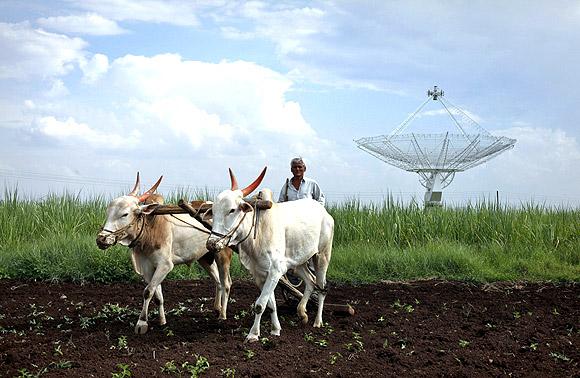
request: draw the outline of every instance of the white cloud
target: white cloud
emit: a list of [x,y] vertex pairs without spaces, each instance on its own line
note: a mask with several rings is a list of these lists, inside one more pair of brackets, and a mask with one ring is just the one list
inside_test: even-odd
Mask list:
[[[135,98],[139,103],[138,117],[149,115],[178,135],[182,135],[186,131],[194,145],[205,137],[219,137],[225,141],[232,140],[237,136],[247,138],[254,136],[258,133],[266,133],[282,135],[292,135],[297,138],[313,137],[315,132],[302,116],[300,107],[297,103],[286,100],[285,96],[292,86],[292,82],[284,76],[274,71],[253,63],[243,61],[211,63],[183,60],[178,55],[166,54],[149,58],[141,56],[127,56],[114,60],[106,77],[127,98]],[[179,116],[169,114],[168,109]]]
[[43,28],[69,34],[106,35],[116,35],[128,32],[122,28],[114,21],[105,18],[95,13],[87,13],[85,14],[39,18],[36,22]]
[[88,61],[82,62],[80,67],[84,74],[83,79],[86,83],[92,83],[99,79],[102,75],[106,73],[109,68],[109,61],[107,56],[102,54],[96,54]]
[[580,146],[577,139],[562,130],[537,127],[515,127],[503,130],[498,130],[495,134],[517,139],[514,149],[510,150],[479,167],[469,171],[465,175],[470,177],[472,181],[469,185],[471,190],[494,190],[499,189],[514,194],[534,194],[542,196],[552,196],[556,195],[579,199],[576,189],[580,186],[580,172],[577,168],[580,164]]
[[[230,25],[224,25],[221,29],[225,38],[241,39],[252,38],[263,38],[271,40],[277,44],[279,53],[283,55],[290,54],[302,54],[308,51],[307,41],[309,37],[322,34],[323,35],[333,33],[330,25],[326,20],[326,12],[320,8],[310,7],[295,7],[281,3],[271,3],[255,1],[253,2],[231,3],[219,11],[225,11],[222,16],[214,16],[218,23],[228,23],[238,19],[251,21],[251,31],[244,31]],[[213,8],[211,12],[217,12]]]
[[159,23],[166,23],[183,26],[197,26],[199,23],[196,13],[196,9],[204,4],[199,2],[167,0],[169,1],[157,0],[90,0],[74,1],[71,1],[78,8],[101,14],[111,20],[123,21],[130,20]]
[[53,79],[51,86],[49,90],[45,92],[45,96],[52,98],[63,97],[69,94],[69,90],[66,87],[63,81],[59,79],[55,79],[54,81]]
[[61,121],[52,116],[45,116],[37,120],[37,124],[35,129],[44,135],[61,141],[65,143],[76,143],[83,142],[87,143],[94,148],[131,148],[136,146],[140,142],[141,136],[139,132],[135,130],[125,137],[115,134],[108,134],[94,129],[84,123],[77,122],[74,118],[70,117],[64,121]]
[[0,23],[0,79],[27,79],[31,77],[39,77],[44,78],[65,75],[71,71],[75,65],[84,59],[84,49],[88,44],[80,38],[73,38],[32,28],[28,22],[15,24],[7,23]]
[[[317,136],[316,132],[304,118],[299,104],[286,98],[294,83],[282,74],[254,63],[242,61],[213,63],[185,60],[178,55],[166,54],[149,57],[128,55],[109,62],[106,56],[97,55],[81,67],[85,74],[84,79],[87,85],[75,87],[75,91],[58,108],[44,101],[35,101],[34,109],[29,110],[35,117],[34,129],[42,136],[78,147],[121,149],[134,148],[150,151],[153,145],[155,153],[163,155],[165,159],[177,159],[194,151],[197,159],[240,159],[261,164],[266,160],[282,158],[281,165],[287,166],[286,160],[298,154],[315,159],[332,155],[333,143]],[[83,102],[97,92],[99,97],[88,105]],[[90,120],[90,126],[86,123],[77,120]]]

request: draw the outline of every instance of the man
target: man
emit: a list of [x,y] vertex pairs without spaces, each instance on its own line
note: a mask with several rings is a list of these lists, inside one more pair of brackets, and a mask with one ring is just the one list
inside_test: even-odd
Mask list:
[[282,202],[291,201],[304,198],[310,198],[316,200],[324,206],[325,204],[325,197],[318,184],[315,180],[305,177],[304,174],[306,170],[306,166],[302,158],[298,157],[291,160],[291,171],[293,175],[292,179],[287,179],[281,190],[278,202]]

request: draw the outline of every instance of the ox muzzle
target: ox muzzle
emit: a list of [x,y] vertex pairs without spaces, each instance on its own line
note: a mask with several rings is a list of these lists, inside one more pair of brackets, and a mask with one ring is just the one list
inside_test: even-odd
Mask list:
[[227,242],[226,238],[222,237],[219,236],[212,233],[208,238],[206,244],[206,248],[211,252],[216,253],[220,251],[226,247],[227,246]]
[[99,249],[104,250],[116,244],[117,240],[116,235],[115,235],[111,233],[106,233],[102,232],[98,234],[96,239],[96,243]]

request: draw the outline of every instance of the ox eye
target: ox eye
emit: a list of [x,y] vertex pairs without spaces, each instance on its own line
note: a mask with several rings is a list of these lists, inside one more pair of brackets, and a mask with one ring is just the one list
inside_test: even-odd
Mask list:
[[129,213],[124,213],[126,214],[121,215],[121,218],[123,218],[129,215],[127,214]]
[[232,209],[229,211],[229,215],[230,214],[234,213],[235,209]]

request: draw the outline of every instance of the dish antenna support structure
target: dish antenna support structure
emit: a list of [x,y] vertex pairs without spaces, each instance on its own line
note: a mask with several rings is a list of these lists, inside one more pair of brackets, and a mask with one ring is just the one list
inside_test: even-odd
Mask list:
[[[420,177],[420,182],[426,189],[424,198],[425,206],[441,206],[442,190],[452,182],[456,173],[475,167],[514,147],[516,140],[511,138],[494,136],[484,129],[463,110],[452,104],[444,96],[444,92],[436,86],[427,91],[427,100],[422,104],[406,119],[388,135],[362,138],[354,140],[358,147],[364,151],[389,164],[404,170],[417,173]],[[434,114],[444,114],[448,115],[454,128],[442,133],[408,133],[407,129],[415,119]],[[421,113],[430,100],[437,102],[443,107],[440,111],[433,113]]]

